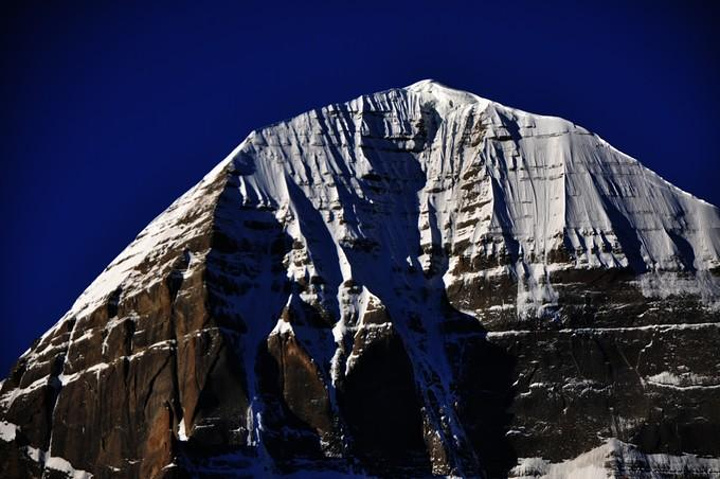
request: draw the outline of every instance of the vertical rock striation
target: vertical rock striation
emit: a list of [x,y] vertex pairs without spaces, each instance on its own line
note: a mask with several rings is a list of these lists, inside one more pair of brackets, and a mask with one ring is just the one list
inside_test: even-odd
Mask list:
[[570,468],[596,468],[635,477],[720,474],[720,453],[720,367],[713,352],[720,337],[720,210],[676,188],[585,129],[561,119],[522,112],[427,80],[315,110],[254,132],[199,183],[154,220],[81,295],[68,313],[21,357],[0,389],[0,475],[7,477],[73,476],[114,477],[258,476],[311,470],[339,475],[508,477],[567,474]]

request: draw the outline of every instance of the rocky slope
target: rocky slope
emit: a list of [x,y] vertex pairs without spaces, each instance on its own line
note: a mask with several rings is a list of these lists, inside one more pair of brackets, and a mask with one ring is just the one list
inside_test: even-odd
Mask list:
[[564,477],[573,469],[593,477],[707,477],[720,474],[720,363],[715,352],[720,336],[720,210],[676,188],[585,129],[562,119],[525,113],[428,80],[315,110],[254,132],[199,183],[154,220],[82,294],[68,313],[21,357],[0,389],[0,474],[4,477],[236,477],[278,474],[413,476],[452,475],[471,477]]

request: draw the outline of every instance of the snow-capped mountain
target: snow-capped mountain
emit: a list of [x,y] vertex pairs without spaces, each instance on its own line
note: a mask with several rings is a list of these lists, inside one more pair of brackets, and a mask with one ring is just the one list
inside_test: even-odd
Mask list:
[[412,476],[451,475],[470,477],[561,477],[581,469],[589,477],[706,477],[720,474],[720,372],[715,346],[720,338],[720,210],[675,187],[589,131],[563,119],[527,113],[427,80],[399,89],[393,89],[321,108],[255,131],[201,181],[149,224],[76,301],[68,313],[21,357],[0,390],[0,471],[4,476],[185,477],[265,476],[279,474]]

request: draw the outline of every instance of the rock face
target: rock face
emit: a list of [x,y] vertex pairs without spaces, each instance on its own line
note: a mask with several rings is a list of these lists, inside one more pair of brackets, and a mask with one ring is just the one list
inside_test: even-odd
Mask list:
[[512,477],[563,476],[577,470],[628,477],[706,477],[720,474],[720,368],[716,352],[720,339],[720,210],[678,189],[588,131],[562,119],[525,113],[428,80],[312,111],[252,133],[233,153],[156,219],[121,253],[81,296],[68,313],[20,358],[0,389],[0,477],[246,477],[307,471],[334,475]]

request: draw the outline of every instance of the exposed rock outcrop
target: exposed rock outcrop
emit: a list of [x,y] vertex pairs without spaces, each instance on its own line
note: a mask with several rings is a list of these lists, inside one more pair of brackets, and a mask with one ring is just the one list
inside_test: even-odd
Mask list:
[[562,119],[530,114],[428,81],[322,108],[253,132],[232,154],[142,231],[81,296],[68,313],[21,357],[0,388],[0,475],[4,477],[82,476],[130,478],[259,476],[303,471],[389,476],[533,477],[563,473],[572,464],[639,478],[659,471],[667,477],[717,474],[720,451],[720,369],[713,346],[720,340],[720,210],[674,187],[588,131]]

